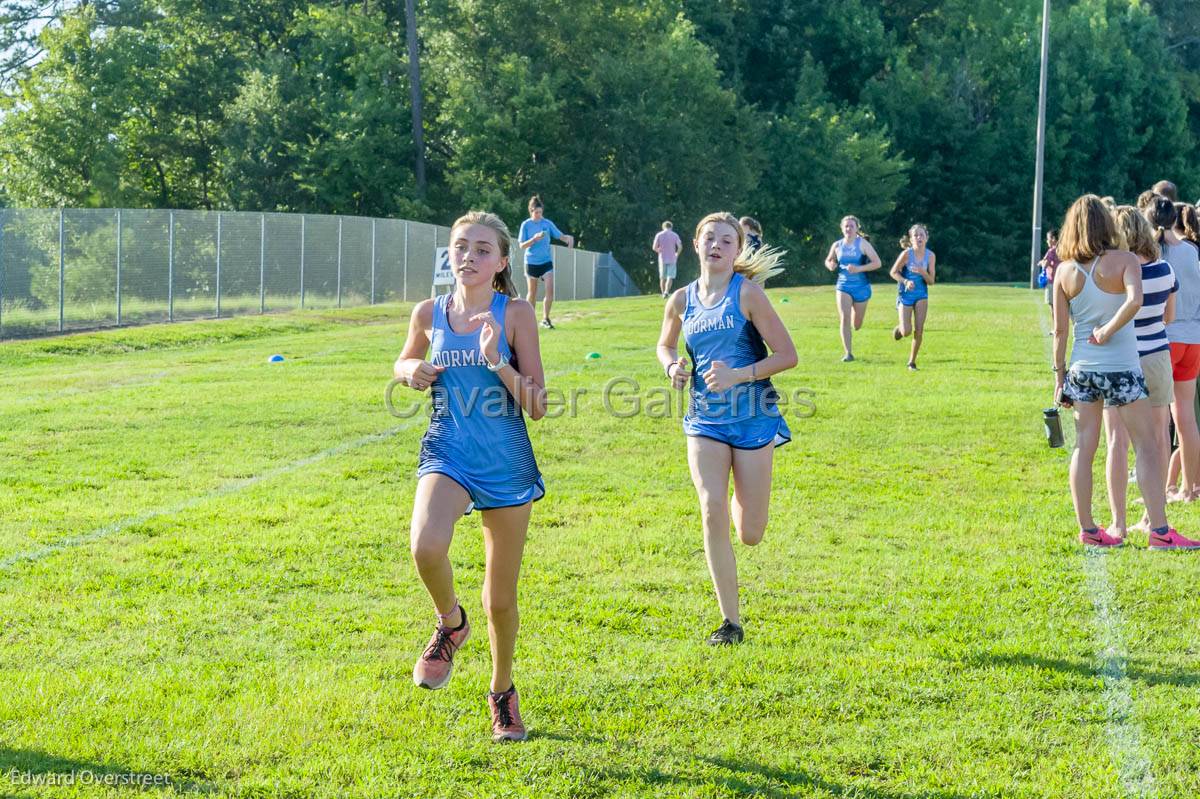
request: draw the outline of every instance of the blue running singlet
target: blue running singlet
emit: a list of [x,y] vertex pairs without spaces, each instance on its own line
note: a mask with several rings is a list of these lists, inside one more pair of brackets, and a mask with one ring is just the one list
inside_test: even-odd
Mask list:
[[[497,374],[489,370],[479,343],[479,330],[466,334],[456,333],[449,324],[447,309],[451,294],[438,296],[434,308],[430,363],[445,368],[431,385],[432,413],[429,427],[422,440],[417,475],[444,474],[459,483],[470,495],[474,509],[484,510],[521,505],[544,497],[545,487],[535,460],[522,409]],[[505,315],[510,298],[496,292],[489,310],[501,328],[500,355],[512,359],[512,353],[505,334]]]
[[923,276],[913,271],[911,267],[918,266],[922,268],[928,268],[930,252],[927,248],[922,262],[918,264],[915,259],[915,254],[912,248],[908,248],[906,252],[907,258],[902,274],[903,280],[912,280],[915,287],[910,291],[906,291],[902,282],[898,284],[898,305],[912,306],[919,301],[928,299],[928,288]]
[[862,265],[862,236],[857,236],[852,244],[846,245],[844,240],[838,240],[834,245],[838,263],[838,274],[836,286],[837,290],[849,294],[854,302],[866,302],[872,295],[872,288],[865,272],[849,273],[845,267]]
[[777,393],[769,378],[736,385],[723,392],[709,392],[703,377],[714,361],[720,360],[732,368],[746,367],[767,357],[767,348],[760,333],[740,310],[740,292],[745,278],[736,272],[732,277],[723,298],[711,307],[701,304],[698,295],[698,280],[688,284],[682,330],[693,370],[689,393],[689,409],[682,422],[686,435],[712,438],[739,449],[757,449],[772,443],[779,447],[791,440],[790,430],[777,406]]

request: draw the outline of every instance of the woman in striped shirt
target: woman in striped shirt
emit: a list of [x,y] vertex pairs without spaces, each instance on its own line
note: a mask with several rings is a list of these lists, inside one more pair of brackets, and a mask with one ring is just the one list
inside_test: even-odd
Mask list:
[[[1171,265],[1162,259],[1150,225],[1137,209],[1131,206],[1120,206],[1115,213],[1117,230],[1126,248],[1137,256],[1141,264],[1143,303],[1134,320],[1139,358],[1149,395],[1154,424],[1165,452],[1169,452],[1168,421],[1174,387],[1170,351],[1165,324],[1173,319],[1178,282]],[[1108,530],[1111,537],[1124,538],[1126,531],[1126,500],[1128,484],[1128,456],[1130,437],[1116,408],[1104,408],[1104,420],[1108,442],[1106,472],[1112,523]],[[1144,517],[1134,529],[1148,531],[1148,520]]]

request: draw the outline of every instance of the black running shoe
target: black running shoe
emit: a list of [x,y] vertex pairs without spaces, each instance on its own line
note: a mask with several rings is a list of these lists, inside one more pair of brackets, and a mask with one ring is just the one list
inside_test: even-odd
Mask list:
[[743,627],[726,619],[706,640],[707,644],[715,646],[738,644],[742,642],[744,637]]
[[548,329],[555,329],[553,324],[548,318],[544,318],[541,323],[541,327]]

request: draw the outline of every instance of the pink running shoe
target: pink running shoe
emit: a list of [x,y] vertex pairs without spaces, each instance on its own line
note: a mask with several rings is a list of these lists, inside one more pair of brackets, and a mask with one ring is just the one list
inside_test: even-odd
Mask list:
[[1123,540],[1109,535],[1105,529],[1101,527],[1092,532],[1081,530],[1079,534],[1079,539],[1081,543],[1088,546],[1108,548],[1115,547],[1119,547],[1123,545]]
[[527,737],[527,733],[520,716],[518,705],[518,695],[514,684],[509,690],[498,693],[489,691],[487,696],[492,718],[493,742],[516,741],[524,741]]
[[465,643],[469,636],[470,628],[464,608],[461,626],[457,629],[451,629],[439,624],[429,644],[414,666],[413,679],[416,685],[423,688],[435,690],[444,687],[452,676],[453,658],[456,651]]
[[1189,550],[1200,549],[1200,541],[1189,539],[1178,533],[1174,528],[1170,528],[1165,535],[1160,535],[1150,531],[1148,548],[1155,551],[1172,550]]

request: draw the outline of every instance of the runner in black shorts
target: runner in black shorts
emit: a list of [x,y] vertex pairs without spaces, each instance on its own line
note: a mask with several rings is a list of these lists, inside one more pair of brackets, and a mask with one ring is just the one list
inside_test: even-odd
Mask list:
[[525,251],[525,271],[528,285],[527,300],[536,308],[537,286],[538,280],[544,280],[546,285],[541,326],[552,330],[553,326],[549,318],[554,296],[552,239],[562,240],[568,248],[574,246],[574,238],[560,231],[554,223],[543,217],[544,206],[539,195],[534,195],[529,202],[530,217],[521,224],[518,234],[518,246]]

